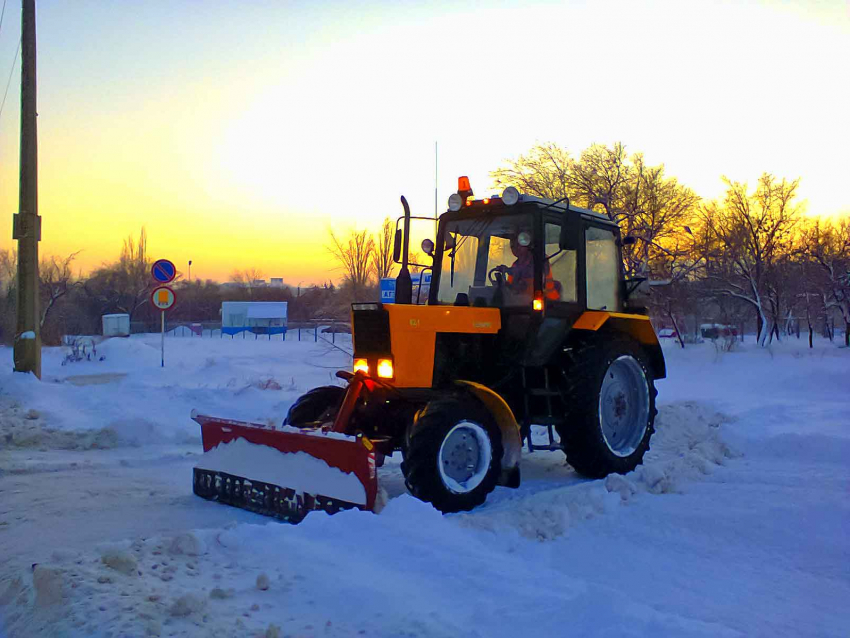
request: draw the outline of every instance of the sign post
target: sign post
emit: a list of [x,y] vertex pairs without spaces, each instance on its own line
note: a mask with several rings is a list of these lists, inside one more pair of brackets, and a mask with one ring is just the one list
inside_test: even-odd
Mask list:
[[164,354],[165,316],[165,311],[173,306],[176,300],[174,292],[169,286],[159,286],[152,291],[151,296],[151,301],[154,306],[161,310],[161,367],[164,367]]
[[[161,311],[161,367],[164,367],[165,319],[165,311],[173,306],[176,300],[174,292],[168,285],[160,285],[151,292],[151,303]],[[176,275],[176,268],[171,261],[164,259],[155,261],[151,269],[152,278],[159,284],[166,284],[172,281]]]

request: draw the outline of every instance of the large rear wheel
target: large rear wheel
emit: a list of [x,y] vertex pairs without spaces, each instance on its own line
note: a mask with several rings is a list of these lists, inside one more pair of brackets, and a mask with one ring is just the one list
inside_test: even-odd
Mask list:
[[318,427],[328,421],[332,421],[338,411],[346,392],[345,388],[337,386],[322,386],[313,389],[301,396],[292,405],[283,424],[301,428]]
[[646,357],[639,345],[622,337],[583,345],[573,352],[573,362],[565,372],[568,380],[565,395],[569,412],[565,424],[558,429],[568,461],[577,471],[589,477],[600,478],[612,473],[628,473],[636,468],[649,448],[656,412],[654,379]]
[[503,452],[501,433],[489,411],[472,397],[455,397],[431,401],[415,418],[405,451],[402,467],[407,487],[413,495],[445,513],[470,510],[483,503],[494,488],[500,475]]

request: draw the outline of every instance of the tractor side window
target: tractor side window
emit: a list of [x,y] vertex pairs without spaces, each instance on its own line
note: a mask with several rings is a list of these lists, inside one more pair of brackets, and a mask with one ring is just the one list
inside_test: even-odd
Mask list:
[[589,226],[586,230],[586,270],[587,292],[587,308],[592,309],[614,311],[619,310],[619,271],[620,267],[617,247],[613,232]]
[[545,227],[545,234],[546,238],[545,247],[544,274],[546,292],[547,296],[553,300],[569,302],[574,302],[578,301],[577,290],[577,250],[560,250],[559,244],[561,227],[557,224],[547,223]]

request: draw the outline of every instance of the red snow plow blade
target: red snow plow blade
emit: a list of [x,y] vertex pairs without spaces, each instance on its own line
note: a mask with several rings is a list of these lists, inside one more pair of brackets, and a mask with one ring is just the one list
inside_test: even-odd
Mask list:
[[221,419],[192,412],[192,418],[201,425],[204,454],[194,469],[193,491],[198,496],[278,518],[297,524],[311,511],[319,510],[332,514],[344,509],[373,510],[377,494],[377,473],[372,443],[364,437],[353,437],[327,432],[273,426]]

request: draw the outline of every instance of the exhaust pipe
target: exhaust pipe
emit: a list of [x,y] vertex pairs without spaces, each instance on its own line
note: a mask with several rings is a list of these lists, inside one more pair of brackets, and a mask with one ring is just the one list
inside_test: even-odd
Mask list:
[[412,281],[408,267],[409,263],[410,220],[411,217],[408,203],[405,197],[401,195],[401,200],[404,210],[404,228],[402,265],[399,274],[396,279],[395,303],[400,304],[412,304]]

